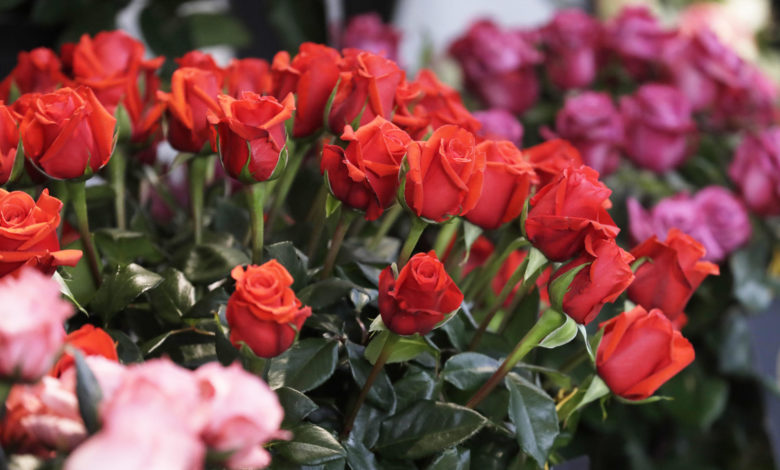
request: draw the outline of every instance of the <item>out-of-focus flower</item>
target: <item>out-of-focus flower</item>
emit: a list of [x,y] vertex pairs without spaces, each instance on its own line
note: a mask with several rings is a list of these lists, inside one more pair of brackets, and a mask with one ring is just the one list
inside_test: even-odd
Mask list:
[[385,24],[377,13],[373,12],[354,16],[350,19],[344,31],[341,41],[342,48],[352,48],[359,49],[381,55],[393,61],[398,61],[398,47],[400,39],[400,32],[389,24]]

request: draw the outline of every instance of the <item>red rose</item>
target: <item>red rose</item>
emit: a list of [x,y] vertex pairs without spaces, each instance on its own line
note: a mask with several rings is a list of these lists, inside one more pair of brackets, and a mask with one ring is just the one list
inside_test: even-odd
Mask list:
[[277,53],[272,64],[272,72],[274,84],[274,96],[279,97],[291,92],[296,93],[296,116],[293,128],[293,136],[297,138],[309,136],[319,130],[323,124],[323,116],[326,105],[339,78],[339,63],[341,56],[337,50],[322,45],[308,42],[301,44],[297,55],[291,60],[289,54],[284,51]]
[[256,355],[267,358],[275,357],[289,348],[292,344],[305,319],[311,315],[311,308],[303,305],[290,287],[293,283],[293,279],[285,268],[273,259],[259,266],[251,265],[245,269],[239,265],[231,271],[231,276],[236,282],[236,289],[228,301],[226,315],[230,330],[230,341],[238,348],[243,341]]
[[243,59],[232,59],[225,71],[225,84],[229,94],[237,99],[241,97],[242,92],[249,91],[263,95],[269,94],[273,91],[271,71],[268,62],[262,59],[252,58],[247,58]]
[[294,97],[289,93],[282,103],[270,96],[261,96],[252,92],[244,92],[242,98],[238,100],[228,95],[220,95],[218,99],[221,110],[220,115],[209,112],[209,121],[217,127],[220,157],[227,173],[234,178],[248,184],[267,180],[272,177],[279,163],[280,157],[286,143],[285,121],[292,116],[294,109]]
[[344,56],[341,62],[341,71],[335,94],[329,112],[329,127],[333,130],[341,130],[360,116],[359,125],[371,122],[377,115],[390,120],[396,90],[405,75],[395,62],[375,54],[355,49],[344,49]]
[[365,211],[367,220],[376,220],[384,210],[393,204],[399,184],[398,179],[400,164],[412,139],[404,131],[382,117],[378,115],[373,121],[354,130],[349,126],[345,126],[341,139],[349,143],[345,150],[337,145],[326,145],[323,149],[320,171],[327,176],[330,188],[335,197],[351,208]]
[[407,156],[409,168],[406,174],[405,197],[406,203],[418,216],[438,222],[445,221],[448,217],[461,215],[472,209],[476,204],[482,190],[486,155],[483,149],[475,147],[475,136],[468,131],[453,125],[446,125],[437,129],[426,142],[414,142],[409,146]]
[[[90,324],[86,324],[80,328],[68,334],[65,338],[66,344],[78,349],[86,356],[100,356],[118,362],[118,357],[115,343],[109,334],[101,328],[97,328]],[[68,354],[63,354],[48,374],[55,377],[60,377],[63,372],[74,364],[74,360],[72,356]]]
[[425,113],[429,115],[433,129],[449,124],[457,125],[464,128],[473,133],[477,131],[481,126],[480,122],[466,109],[462,102],[460,94],[455,90],[442,83],[432,71],[427,69],[422,69],[414,82],[421,88],[423,96],[418,105],[424,109]]
[[598,373],[614,394],[630,400],[640,400],[648,398],[662,385],[692,362],[695,355],[693,347],[671,323],[660,310],[654,309],[649,312],[637,305],[633,310],[625,312],[600,325],[605,331],[597,351],[596,364]]
[[158,97],[166,104],[169,124],[168,133],[168,140],[174,149],[184,152],[199,153],[210,136],[210,128],[207,118],[207,111],[218,113],[219,109],[216,99],[221,87],[221,77],[211,71],[189,67],[176,69],[172,77],[170,93],[159,92]]
[[598,239],[591,243],[586,240],[586,246],[584,251],[577,257],[559,268],[552,277],[551,282],[567,272],[584,264],[590,263],[575,275],[568,290],[563,298],[563,311],[580,324],[586,325],[595,319],[606,302],[614,302],[631,283],[634,279],[630,263],[635,259],[632,255],[622,249],[611,239]]
[[116,120],[101,104],[91,89],[84,87],[75,89],[65,88],[36,97],[24,116],[20,125],[20,133],[26,157],[39,169],[52,178],[61,179],[73,179],[88,176],[96,172],[108,163],[114,149]]
[[23,154],[17,155],[19,136],[18,122],[22,117],[9,107],[0,103],[0,185],[7,183],[11,176],[17,156],[23,159]]
[[198,50],[195,50],[188,52],[183,56],[174,60],[180,68],[190,67],[210,71],[219,77],[220,89],[223,79],[224,70],[219,66],[211,55]]
[[566,140],[558,139],[554,139],[523,150],[524,155],[532,165],[540,180],[539,185],[541,188],[556,179],[565,168],[572,167],[577,168],[584,165],[579,151]]
[[394,279],[391,267],[386,268],[380,273],[378,303],[383,322],[390,330],[399,335],[424,334],[429,332],[449,314],[457,310],[463,300],[463,295],[436,256],[434,250],[427,253],[419,253],[412,257],[399,273],[398,278]]
[[44,47],[40,47],[27,52],[19,52],[17,59],[17,64],[11,72],[0,84],[0,99],[9,102],[12,86],[16,87],[17,91],[22,94],[34,92],[39,93],[51,93],[61,86],[68,84],[68,80],[62,72],[62,64],[54,51]]
[[0,188],[0,277],[10,274],[15,274],[24,266],[32,266],[47,274],[52,274],[58,265],[75,266],[81,256],[81,250],[61,250],[56,231],[60,221],[61,202],[48,194],[48,190],[44,189],[36,203],[26,192],[18,191],[8,192]]
[[426,136],[430,131],[431,121],[431,116],[424,107],[418,105],[424,96],[422,88],[418,83],[403,80],[396,89],[395,96],[395,108],[392,119],[392,122],[408,133],[414,140],[424,140]]
[[531,165],[523,158],[522,154],[515,145],[508,141],[489,141],[481,142],[477,147],[477,151],[484,151],[486,155],[486,165],[484,173],[483,190],[474,208],[465,214],[466,219],[484,229],[495,229],[517,217],[522,211],[525,199],[528,197],[531,185],[537,183],[538,179]]
[[703,280],[709,275],[719,275],[719,265],[700,260],[705,256],[705,249],[698,241],[673,227],[669,232],[665,242],[660,242],[655,235],[633,249],[631,253],[637,260],[644,257],[650,258],[637,269],[635,280],[628,289],[628,297],[637,304],[647,309],[661,309],[670,320],[675,321],[683,312],[684,307]]
[[579,168],[568,168],[554,181],[543,187],[531,200],[531,207],[526,222],[526,232],[533,245],[544,253],[546,257],[554,261],[563,261],[581,252],[586,245],[586,239],[605,238],[615,238],[620,231],[606,210],[612,206],[609,200],[610,191],[598,178],[598,173],[589,167],[583,166]]
[[[461,270],[461,277],[463,278],[476,268],[483,267],[485,263],[493,253],[495,248],[494,244],[487,238],[483,235],[480,235],[474,242],[471,247],[469,253],[468,258],[463,266]],[[454,234],[451,242],[445,254],[442,259],[445,263],[449,255],[457,240],[457,234]]]

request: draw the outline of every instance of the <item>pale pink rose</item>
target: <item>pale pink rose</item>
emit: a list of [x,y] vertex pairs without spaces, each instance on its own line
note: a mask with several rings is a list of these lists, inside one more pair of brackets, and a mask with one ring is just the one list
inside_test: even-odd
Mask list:
[[0,378],[9,378],[30,382],[34,382],[47,373],[61,352],[65,336],[63,323],[73,312],[72,306],[60,297],[60,288],[57,282],[34,269],[24,269],[18,277],[6,276],[0,279]]
[[203,398],[209,409],[209,420],[201,435],[205,443],[210,449],[222,452],[232,452],[226,463],[228,468],[234,469],[251,468],[264,468],[271,462],[271,455],[263,449],[263,444],[273,439],[286,439],[290,437],[288,433],[279,429],[283,416],[283,411],[275,394],[264,382],[255,376],[244,371],[242,367],[236,363],[226,368],[217,363],[209,363],[199,368],[195,373]]

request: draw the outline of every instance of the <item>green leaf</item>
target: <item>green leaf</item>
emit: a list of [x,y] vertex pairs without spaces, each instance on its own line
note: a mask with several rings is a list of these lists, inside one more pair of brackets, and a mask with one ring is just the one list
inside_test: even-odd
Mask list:
[[460,449],[456,447],[446,450],[433,461],[425,470],[469,470],[471,462],[470,453],[470,449]]
[[299,465],[317,465],[346,457],[346,451],[330,433],[321,427],[306,422],[293,428],[294,439],[290,441],[282,441],[274,446],[275,451],[286,460]]
[[466,253],[469,253],[471,248],[473,244],[482,233],[483,231],[480,227],[469,222],[464,219],[463,222],[464,237],[464,241],[466,249]]
[[327,380],[334,373],[338,359],[338,342],[315,338],[310,338],[299,341],[281,355],[271,359],[268,374],[268,384],[274,389],[284,386],[290,387],[303,392],[316,388]]
[[164,320],[170,323],[177,324],[181,322],[181,318],[191,309],[195,302],[195,288],[186,278],[184,274],[180,271],[169,267],[162,274],[164,280],[156,287],[148,292],[149,301],[154,312]]
[[298,291],[301,287],[305,285],[308,279],[307,272],[308,259],[305,255],[295,248],[292,242],[288,241],[281,242],[266,246],[265,250],[270,258],[275,259],[286,268],[295,281],[292,287],[294,291]]
[[578,330],[577,323],[572,318],[567,315],[556,312],[560,317],[561,322],[559,327],[550,333],[540,342],[538,346],[549,349],[553,349],[560,346],[568,343],[576,337]]
[[94,434],[99,430],[100,426],[98,411],[98,407],[102,398],[102,394],[99,383],[87,364],[82,353],[75,348],[69,348],[68,353],[73,356],[76,368],[76,392],[79,408],[79,412],[89,434]]
[[528,262],[523,278],[524,281],[532,277],[538,270],[543,268],[548,261],[544,254],[536,248],[532,247],[528,253]]
[[397,399],[397,410],[403,410],[420,400],[433,400],[435,395],[437,383],[431,372],[416,366],[410,365],[404,377],[395,383],[395,387]]
[[[400,337],[392,349],[391,353],[386,362],[393,363],[405,362],[410,360],[425,352],[429,352],[438,358],[439,351],[432,345],[427,342],[426,339],[418,334],[408,336],[404,336]],[[366,347],[365,354],[366,359],[373,365],[376,361],[385,343],[392,333],[388,330],[384,330],[379,334],[375,335]]]
[[331,192],[328,192],[325,207],[325,218],[329,218],[338,210],[341,205],[341,203],[338,199],[333,196]]
[[590,265],[590,263],[584,263],[566,272],[553,280],[549,285],[548,289],[551,307],[556,310],[565,313],[563,309],[563,300],[574,278],[581,270]]
[[199,330],[193,327],[188,327],[177,330],[167,331],[141,344],[140,349],[144,357],[151,355],[160,355],[176,346],[199,344],[211,344],[214,340],[214,333],[209,331]]
[[117,349],[117,354],[120,362],[124,364],[142,362],[143,360],[143,356],[140,349],[134,341],[122,331],[113,329],[110,329],[106,331],[116,343]]
[[520,362],[514,367],[543,375],[559,388],[566,390],[570,389],[572,385],[572,378],[569,376],[555,369]]
[[542,390],[516,375],[512,375],[505,378],[505,383],[510,392],[509,415],[510,419],[515,426],[517,441],[523,451],[532,457],[540,468],[544,466],[555,440],[559,433],[558,417],[553,399]]
[[221,45],[237,47],[242,47],[248,45],[251,41],[252,36],[250,32],[241,21],[226,14],[220,13],[194,13],[183,18],[189,26],[190,37],[194,48],[200,48]]
[[214,243],[194,246],[180,257],[177,264],[189,280],[194,283],[209,283],[227,278],[231,270],[236,266],[248,264],[250,260],[244,252]]
[[[370,403],[379,408],[390,412],[394,411],[396,404],[396,395],[392,385],[386,373],[383,368],[379,373],[375,381],[369,391],[367,398]],[[365,348],[349,341],[346,341],[346,346],[351,372],[353,378],[360,388],[363,387],[373,367],[363,356]]]
[[347,462],[352,470],[380,470],[376,459],[373,453],[359,440],[351,434],[349,438],[343,442],[344,447],[347,453]]
[[200,300],[193,305],[186,313],[184,316],[187,318],[212,318],[219,312],[221,308],[227,304],[229,297],[226,290],[222,287],[218,287],[202,296]]
[[773,299],[772,289],[767,282],[764,268],[771,257],[771,245],[763,233],[754,229],[751,243],[732,254],[729,259],[729,264],[733,277],[733,295],[741,304],[754,311],[761,311],[767,308]]
[[443,380],[451,384],[461,390],[473,390],[484,384],[495,372],[499,366],[499,362],[491,357],[482,354],[471,352],[465,352],[451,357],[445,364],[442,370],[441,376]]
[[243,341],[239,350],[239,359],[241,360],[242,366],[245,370],[261,378],[267,365],[267,359],[257,356]]
[[135,232],[110,228],[106,228],[98,230],[94,234],[94,241],[102,255],[108,259],[111,263],[125,265],[140,259],[153,264],[161,262],[164,258],[164,256],[160,249],[152,243],[147,234],[139,232]]
[[602,379],[598,375],[594,374],[589,378],[584,381],[581,387],[574,396],[564,403],[558,411],[560,419],[564,421],[568,419],[576,411],[597,400],[610,394],[610,389]]
[[421,401],[384,421],[381,426],[380,437],[375,447],[380,454],[393,458],[416,459],[429,456],[465,441],[479,431],[486,424],[486,419],[478,413],[467,408],[450,403],[440,403],[427,401]]
[[331,305],[335,303],[347,294],[354,287],[354,284],[345,280],[336,278],[335,277],[309,285],[298,293],[298,297],[302,303],[309,306],[313,309],[320,309]]
[[112,273],[104,275],[103,282],[90,304],[91,309],[101,315],[105,324],[109,324],[114,315],[122,310],[131,302],[145,292],[159,285],[164,280],[161,276],[146,269],[136,264],[131,264],[124,266],[118,266]]
[[59,272],[55,271],[53,275],[53,279],[59,283],[60,287],[60,291],[67,299],[71,301],[78,310],[88,316],[90,314],[83,308],[75,297],[70,288],[66,282],[62,277]]
[[284,418],[282,423],[282,427],[287,429],[296,425],[312,412],[319,408],[317,404],[305,395],[297,390],[287,387],[279,387],[275,392],[284,411]]

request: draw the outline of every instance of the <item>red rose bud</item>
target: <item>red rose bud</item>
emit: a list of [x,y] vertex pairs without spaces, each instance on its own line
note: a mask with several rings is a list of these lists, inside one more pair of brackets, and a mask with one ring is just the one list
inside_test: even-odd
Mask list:
[[5,184],[10,180],[16,163],[18,158],[23,159],[23,154],[17,152],[19,140],[19,131],[18,126],[21,116],[6,105],[0,104],[0,185]]
[[600,45],[601,28],[599,22],[589,15],[577,9],[559,11],[547,26],[542,29],[542,38],[547,49],[545,63],[548,76],[555,85],[563,89],[583,88],[588,86],[595,78],[597,69],[597,52]]
[[373,121],[354,130],[349,126],[345,126],[341,139],[349,143],[345,149],[335,145],[326,145],[323,149],[320,170],[327,176],[330,189],[334,196],[347,206],[366,212],[366,219],[375,220],[394,202],[399,183],[399,168],[411,139],[404,131],[378,115]]
[[274,96],[279,97],[291,92],[296,94],[296,114],[293,130],[293,137],[299,138],[311,135],[318,131],[323,125],[323,116],[326,106],[339,78],[339,64],[341,57],[338,51],[323,45],[308,42],[301,44],[297,55],[291,60],[289,54],[284,51],[277,53],[271,66],[274,86]]
[[16,275],[23,266],[31,266],[46,274],[52,274],[57,266],[75,266],[81,257],[81,250],[61,250],[56,230],[59,225],[62,202],[48,194],[48,190],[44,189],[36,203],[27,193],[20,191],[8,192],[0,188],[0,278],[9,274]]
[[[430,123],[434,130],[444,125],[453,124],[461,127],[473,133],[481,127],[481,123],[466,109],[462,102],[460,94],[455,90],[442,83],[432,71],[427,69],[421,69],[414,83],[420,87],[423,95],[418,104],[429,117]],[[416,108],[411,113],[417,115]]]
[[635,279],[628,289],[628,297],[637,304],[647,309],[661,309],[670,320],[675,321],[680,315],[696,289],[707,276],[719,274],[719,267],[715,264],[701,260],[705,255],[705,249],[701,244],[691,237],[674,228],[669,231],[665,242],[660,242],[655,235],[633,249],[631,253],[636,259],[649,258],[637,269]]
[[637,306],[633,310],[625,312],[600,325],[605,330],[596,355],[597,372],[614,394],[630,400],[640,400],[648,398],[662,385],[692,362],[695,355],[693,347],[671,323],[660,310],[654,309],[648,312],[642,306]]
[[229,299],[227,306],[226,316],[230,329],[230,340],[234,346],[239,347],[241,342],[245,343],[256,355],[267,358],[274,357],[285,351],[291,346],[304,322],[311,314],[311,308],[302,304],[291,288],[294,280],[289,273],[280,263],[273,259],[259,266],[251,265],[245,269],[239,265],[231,271],[231,276],[236,282],[236,289]]
[[[387,119],[391,118],[395,93],[398,86],[404,78],[405,74],[395,62],[375,54],[354,49],[347,49],[343,51],[344,56],[341,62],[341,71],[338,83],[329,111],[329,127],[333,130],[341,130],[348,124],[364,124],[370,122],[376,115]],[[352,122],[360,118],[358,123]]]
[[526,231],[530,241],[537,248],[549,259],[555,261],[564,261],[581,252],[586,247],[586,239],[607,238],[615,238],[620,231],[606,210],[612,206],[609,200],[610,191],[598,178],[598,172],[588,167],[584,166],[579,168],[566,168],[557,180],[544,186],[530,201],[531,207],[526,220]]
[[507,141],[489,141],[481,142],[477,147],[477,151],[484,151],[486,155],[486,164],[484,173],[483,190],[474,208],[465,214],[466,219],[484,229],[495,229],[519,216],[522,211],[524,203],[529,194],[531,185],[538,183],[538,178],[530,164],[523,158],[522,154],[515,145]]
[[436,324],[444,320],[445,316],[456,311],[463,301],[463,295],[436,256],[434,250],[427,253],[419,253],[412,257],[401,270],[396,280],[390,267],[385,268],[380,274],[378,303],[383,322],[390,330],[399,335],[426,334],[432,330]]
[[622,249],[611,239],[598,239],[591,243],[587,243],[584,251],[577,257],[559,268],[552,276],[551,283],[566,273],[581,266],[586,265],[577,272],[562,299],[562,310],[580,324],[586,325],[595,319],[601,310],[604,304],[614,302],[632,282],[634,278],[630,263],[635,259],[632,255]]
[[[109,334],[101,328],[97,328],[90,324],[86,324],[80,328],[68,334],[65,338],[66,344],[79,350],[86,356],[100,356],[113,361],[118,362],[118,357],[115,343]],[[62,373],[74,364],[74,358],[69,354],[63,354],[48,374],[55,377],[60,377]]]
[[75,90],[70,88],[63,88],[51,93],[41,95],[35,98],[30,109],[24,115],[20,125],[20,135],[26,157],[39,169],[51,178],[60,179],[76,179],[90,176],[107,164],[113,152],[115,141],[116,119],[103,106],[90,88],[80,87]]
[[282,152],[286,152],[286,142],[285,121],[292,116],[294,109],[294,97],[289,93],[281,104],[272,96],[261,96],[252,92],[244,92],[242,98],[238,100],[228,95],[220,95],[218,99],[221,110],[219,115],[209,112],[209,122],[216,126],[221,160],[226,172],[232,177],[248,184],[265,181],[279,175],[278,169],[283,170],[287,159],[282,157]]
[[208,110],[218,114],[220,109],[216,99],[221,87],[221,78],[212,71],[189,67],[176,69],[172,77],[170,93],[158,92],[159,99],[166,103],[168,119],[168,141],[174,149],[184,152],[199,153],[210,136],[210,128],[207,118]]
[[47,93],[55,91],[59,87],[70,83],[62,71],[62,64],[54,51],[44,47],[40,47],[27,52],[19,52],[17,59],[17,64],[11,72],[0,84],[0,100],[10,102],[12,86],[15,87],[17,92],[21,94],[30,93]]
[[232,59],[225,71],[225,84],[228,91],[228,94],[239,99],[244,91],[248,91],[263,95],[270,94],[273,90],[272,76],[268,62],[262,59],[252,58],[244,59]]
[[583,165],[582,159],[578,150],[565,140],[559,139],[554,139],[523,150],[523,154],[531,164],[539,179],[539,185],[541,188],[557,178],[565,168],[577,168]]
[[409,168],[406,174],[405,192],[404,196],[407,205],[420,217],[439,222],[443,221],[452,216],[458,216],[466,213],[474,207],[482,191],[486,157],[484,149],[475,147],[475,136],[463,128],[447,124],[437,129],[426,142],[412,142],[408,149],[407,157]]

